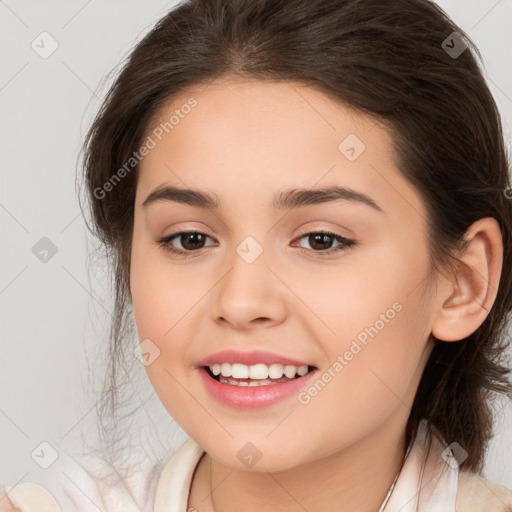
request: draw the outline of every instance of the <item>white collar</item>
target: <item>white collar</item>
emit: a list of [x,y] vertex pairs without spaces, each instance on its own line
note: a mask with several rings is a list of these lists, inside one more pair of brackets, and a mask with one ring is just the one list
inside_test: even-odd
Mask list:
[[[427,419],[421,419],[416,434],[408,451],[400,473],[393,486],[388,500],[382,512],[455,512],[458,476],[458,464],[446,462],[446,446],[434,428],[429,436]],[[154,512],[181,512],[187,509],[187,502],[193,473],[204,451],[193,439],[189,438],[164,467],[160,476],[156,490]]]
[[383,512],[455,512],[458,480],[458,466],[451,453],[445,451],[447,447],[436,429],[432,427],[430,436],[428,430],[428,423],[426,419],[422,419],[419,424],[413,444],[406,458],[389,500]]
[[187,510],[187,506],[188,496],[193,474],[197,464],[202,456],[205,452],[193,439],[189,438],[179,450],[173,456],[163,469],[157,485],[154,506],[154,512],[182,512]]

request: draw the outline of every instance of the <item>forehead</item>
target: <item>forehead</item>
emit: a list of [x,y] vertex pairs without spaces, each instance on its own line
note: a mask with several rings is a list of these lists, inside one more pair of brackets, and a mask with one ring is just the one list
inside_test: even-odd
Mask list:
[[[246,151],[252,147],[251,140],[260,145],[278,142],[281,147],[306,139],[313,144],[324,139],[328,144],[330,136],[335,134],[335,140],[348,130],[354,130],[361,133],[375,126],[377,122],[350,107],[310,86],[290,81],[266,81],[234,79],[224,79],[190,87],[168,102],[166,106],[158,111],[149,124],[148,133],[160,126],[165,131],[164,138],[168,135],[176,135],[189,128],[194,130],[196,142],[204,134],[211,142],[213,132],[217,133],[224,144],[218,146],[218,152],[222,154],[222,148],[230,143],[226,136],[247,142]],[[190,109],[186,105],[193,100],[197,105]],[[173,118],[172,127],[167,123]]]
[[335,184],[355,189],[373,197],[380,205],[393,202],[409,209],[422,210],[422,203],[418,194],[397,171],[391,136],[382,124],[314,88],[295,82],[283,81],[279,82],[223,79],[207,84],[196,85],[183,91],[158,112],[149,125],[145,136],[155,140],[155,146],[141,161],[137,195],[139,205],[155,187],[165,184],[214,192],[228,206],[224,196],[240,206],[270,201],[276,190],[318,187]]

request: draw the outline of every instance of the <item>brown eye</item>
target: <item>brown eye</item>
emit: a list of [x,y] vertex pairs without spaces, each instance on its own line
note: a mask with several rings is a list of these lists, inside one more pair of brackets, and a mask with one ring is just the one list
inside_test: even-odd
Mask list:
[[185,232],[187,233],[182,233],[177,236],[181,243],[183,248],[187,250],[192,250],[199,249],[203,247],[205,241],[205,237],[202,233],[196,232]]
[[[317,232],[306,233],[297,239],[298,240],[306,239],[311,248],[309,252],[313,251],[319,253],[319,255],[330,254],[336,251],[347,249],[356,246],[356,241],[341,236],[334,233],[321,231]],[[340,245],[332,246],[333,242],[338,242]],[[301,245],[303,249],[305,248]]]
[[316,250],[324,250],[329,249],[334,241],[334,237],[323,233],[312,234],[308,235],[308,241],[311,247]]
[[[200,250],[206,247],[205,243],[209,236],[197,231],[182,231],[167,236],[157,241],[166,251],[185,257],[192,257],[201,254]],[[306,233],[295,240],[307,239],[311,249],[304,248],[301,244],[301,250],[316,253],[320,256],[329,255],[334,252],[348,249],[356,246],[356,241],[341,236],[334,233],[321,231]],[[177,239],[180,246],[173,245]],[[338,242],[338,245],[333,246],[333,242]]]
[[[205,246],[206,239],[211,238],[203,233],[196,231],[190,231],[188,232],[181,232],[175,233],[158,240],[158,242],[163,248],[169,252],[180,254],[184,256],[193,256],[193,253],[203,249]],[[179,245],[177,248],[174,244],[175,240],[179,241]]]

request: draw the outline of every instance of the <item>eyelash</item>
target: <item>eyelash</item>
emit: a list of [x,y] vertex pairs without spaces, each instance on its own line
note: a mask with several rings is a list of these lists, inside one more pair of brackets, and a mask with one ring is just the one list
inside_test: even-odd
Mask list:
[[[299,247],[303,252],[308,252],[312,251],[322,257],[331,255],[336,252],[353,248],[358,244],[355,240],[344,237],[328,231],[321,230],[304,233],[302,234],[293,241],[299,240],[307,236],[319,234],[329,236],[335,239],[340,245],[331,248],[323,251],[318,251],[306,249]],[[202,249],[184,251],[176,248],[169,243],[175,238],[179,238],[181,235],[194,234],[199,234],[211,238],[201,232],[192,230],[193,231],[180,231],[162,238],[157,241],[165,251],[185,257],[195,257]]]

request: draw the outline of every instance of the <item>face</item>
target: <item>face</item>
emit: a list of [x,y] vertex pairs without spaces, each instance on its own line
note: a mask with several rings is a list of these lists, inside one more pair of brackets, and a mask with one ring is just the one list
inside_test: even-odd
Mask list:
[[[315,90],[295,83],[224,80],[201,87],[192,87],[159,112],[146,133],[149,150],[140,164],[136,198],[130,274],[131,293],[137,329],[146,354],[146,371],[162,403],[179,425],[216,460],[234,468],[245,469],[243,456],[247,451],[262,455],[254,471],[276,471],[294,467],[357,445],[381,428],[404,428],[425,363],[432,348],[429,339],[433,308],[429,292],[430,270],[426,238],[427,213],[418,192],[399,174],[392,150],[392,140],[382,125]],[[244,376],[245,366],[266,370],[280,361],[286,366],[307,366],[310,372],[288,383],[271,380],[269,386],[237,386],[216,381],[204,368],[207,357],[211,363],[247,363],[224,368]],[[212,202],[204,206],[198,200],[165,188],[193,189],[211,197]],[[230,355],[215,355],[224,350],[235,351]]]

